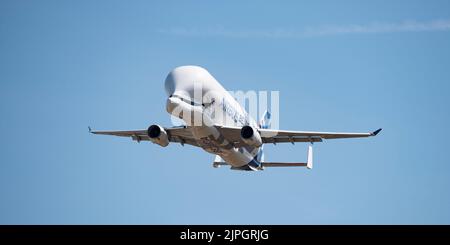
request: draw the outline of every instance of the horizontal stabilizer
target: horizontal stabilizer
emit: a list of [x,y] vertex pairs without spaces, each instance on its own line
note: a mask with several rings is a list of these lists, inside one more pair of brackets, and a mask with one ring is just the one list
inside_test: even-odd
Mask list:
[[262,166],[265,167],[306,167],[307,165],[307,163],[295,162],[288,163],[286,162],[262,162]]

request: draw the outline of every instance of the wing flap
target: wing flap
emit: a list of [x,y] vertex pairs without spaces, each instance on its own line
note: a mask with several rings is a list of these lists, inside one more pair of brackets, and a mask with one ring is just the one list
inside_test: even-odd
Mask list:
[[[315,142],[321,142],[325,139],[355,138],[358,138],[375,136],[382,130],[380,129],[370,133],[352,133],[330,132],[301,131],[276,130],[270,129],[257,129],[260,133],[263,143],[274,143]],[[245,144],[241,139],[240,135],[241,127],[235,127],[215,126],[224,136],[228,140],[234,143],[236,146],[245,145]]]
[[323,141],[322,138],[315,136],[311,137],[301,136],[278,136],[276,137],[262,137],[263,143],[287,143],[306,142],[321,142]]
[[263,129],[259,129],[262,138],[263,137],[283,137],[281,136],[290,137],[319,137],[323,139],[328,139],[349,138],[353,138],[368,137],[377,135],[381,130],[381,129],[378,130],[371,133],[357,133],[335,132],[326,132],[304,131],[295,131],[279,130]]
[[[175,127],[171,128],[164,128],[168,135],[169,141],[172,142],[191,145],[198,146],[198,145],[191,132],[187,127]],[[113,131],[91,131],[90,129],[90,133],[95,134],[104,135],[108,135],[124,137],[130,137],[134,140],[139,142],[140,141],[151,141],[147,134],[147,130],[135,130]]]
[[105,135],[109,135],[125,137],[138,136],[143,137],[147,137],[148,140],[147,131],[148,130],[128,130],[126,131],[90,131],[90,133],[95,134]]

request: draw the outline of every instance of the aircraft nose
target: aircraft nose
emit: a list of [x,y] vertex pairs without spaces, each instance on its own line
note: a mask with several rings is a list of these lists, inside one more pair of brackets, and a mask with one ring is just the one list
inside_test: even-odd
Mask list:
[[166,109],[169,114],[173,114],[172,113],[180,104],[181,100],[178,98],[170,96],[167,100],[166,103]]
[[193,79],[193,74],[195,74],[196,73],[192,71],[192,66],[179,66],[181,67],[177,67],[170,72],[167,76],[165,82],[165,90],[168,96],[172,95],[177,92],[180,91],[188,91]]

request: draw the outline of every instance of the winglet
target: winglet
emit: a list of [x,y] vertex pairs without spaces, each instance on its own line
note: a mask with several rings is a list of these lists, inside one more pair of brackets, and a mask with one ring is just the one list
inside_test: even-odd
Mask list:
[[89,126],[88,125],[89,133],[92,133],[91,127]]
[[372,136],[376,136],[382,129],[383,128],[379,128],[379,129],[371,133]]

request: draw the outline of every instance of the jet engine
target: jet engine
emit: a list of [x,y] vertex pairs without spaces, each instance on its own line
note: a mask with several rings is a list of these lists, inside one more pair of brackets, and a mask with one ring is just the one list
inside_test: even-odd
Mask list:
[[254,127],[250,126],[244,126],[241,130],[241,139],[246,143],[252,146],[259,147],[262,145],[262,141],[261,137],[259,133]]
[[158,125],[152,125],[148,128],[147,133],[149,137],[152,142],[159,145],[163,147],[166,147],[169,143],[167,132],[164,129],[164,128]]

